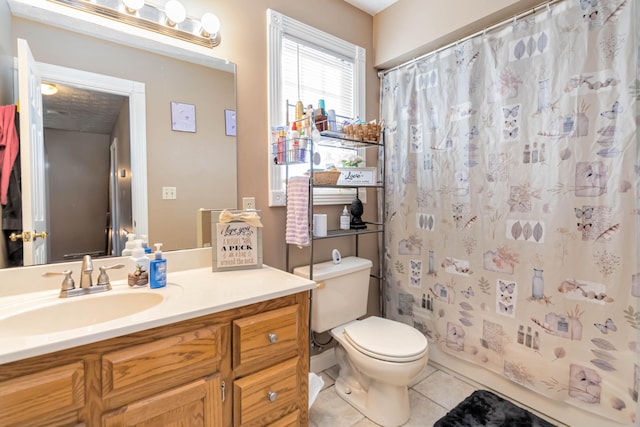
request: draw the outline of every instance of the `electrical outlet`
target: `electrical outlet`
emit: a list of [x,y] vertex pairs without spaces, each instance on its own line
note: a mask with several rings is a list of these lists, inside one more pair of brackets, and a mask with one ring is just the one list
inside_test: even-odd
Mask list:
[[243,210],[254,210],[256,209],[255,202],[255,197],[243,197]]
[[173,200],[177,198],[177,196],[176,187],[162,187],[162,198],[166,200]]

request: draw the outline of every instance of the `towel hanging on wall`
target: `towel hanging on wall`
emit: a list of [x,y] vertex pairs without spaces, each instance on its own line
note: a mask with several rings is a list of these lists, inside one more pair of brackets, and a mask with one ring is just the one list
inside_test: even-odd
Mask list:
[[7,193],[9,185],[9,180],[12,169],[19,150],[19,142],[15,124],[16,105],[7,105],[5,106],[0,106],[0,202],[3,206],[7,204]]
[[301,246],[310,246],[309,229],[309,220],[308,216],[309,210],[309,177],[305,176],[296,176],[288,179],[287,200],[286,235],[286,243]]

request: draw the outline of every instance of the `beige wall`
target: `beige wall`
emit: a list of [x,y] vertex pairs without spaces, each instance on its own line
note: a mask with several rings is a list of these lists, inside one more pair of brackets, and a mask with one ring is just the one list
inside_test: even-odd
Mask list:
[[382,69],[389,68],[465,37],[542,3],[542,0],[450,0],[444,1],[401,0],[374,16],[375,66]]
[[[286,211],[284,207],[268,208],[269,125],[267,119],[267,50],[266,9],[271,8],[290,17],[365,48],[367,52],[366,116],[371,119],[379,115],[379,82],[373,66],[372,17],[341,0],[325,0],[321,2],[306,0],[239,0],[231,2],[195,0],[185,1],[187,10],[195,14],[209,10],[218,14],[222,23],[222,43],[214,52],[215,56],[228,59],[237,64],[238,114],[238,195],[240,201],[243,196],[255,196],[257,208],[262,210],[264,223],[263,240],[265,263],[278,268],[285,268],[286,245],[284,240]],[[318,261],[330,259],[331,247],[338,247],[346,255],[355,251],[352,241],[323,240],[315,249]],[[360,243],[361,255],[373,260],[377,260],[377,244],[374,238]],[[309,264],[308,251],[292,247],[293,265]],[[343,206],[332,206],[326,210],[331,214],[329,227],[338,228],[338,219]],[[375,198],[373,192],[366,207],[365,216],[375,215]],[[371,300],[377,308],[377,293],[372,287],[373,296]]]
[[[268,203],[269,129],[267,109],[267,47],[266,10],[270,8],[297,20],[365,48],[367,56],[366,115],[369,120],[379,116],[379,81],[373,65],[373,20],[371,16],[353,7],[342,0],[324,0],[320,2],[308,0],[246,0],[226,1],[184,0],[187,10],[196,16],[205,11],[214,11],[221,19],[222,44],[213,52],[215,56],[228,59],[237,64],[238,140],[238,197],[255,196],[257,208],[262,210],[264,227],[263,235],[264,263],[284,270],[286,263],[285,226],[286,210],[282,207],[269,208]],[[356,253],[354,239],[329,239],[318,241],[314,249],[316,262],[331,259],[331,248],[338,248],[344,256]],[[374,261],[377,270],[377,241],[375,235],[369,235],[359,241],[360,255]],[[309,250],[291,247],[291,267],[309,263]],[[342,206],[330,206],[321,211],[329,214],[329,228],[337,228]],[[378,283],[372,280],[369,302],[369,313],[378,313]],[[370,192],[364,215],[365,219],[375,216],[377,210],[374,193]]]

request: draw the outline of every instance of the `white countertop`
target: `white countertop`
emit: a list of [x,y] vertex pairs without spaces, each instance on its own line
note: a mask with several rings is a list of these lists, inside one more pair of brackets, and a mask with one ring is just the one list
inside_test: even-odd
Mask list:
[[[130,288],[124,280],[112,281],[113,290],[96,294],[79,296],[63,299],[58,298],[59,289],[50,289],[0,297],[0,364],[6,363],[107,339],[259,302],[309,290],[315,287],[315,282],[266,266],[259,269],[253,269],[223,272],[211,272],[211,266],[168,273],[168,287],[159,289],[141,288]],[[96,298],[130,292],[161,293],[165,298],[160,304],[137,313],[104,322],[51,333],[31,333],[18,336],[7,328],[3,331],[2,320],[26,310],[32,310],[34,306],[44,306],[69,302],[76,304],[88,298]],[[47,319],[37,319],[37,310],[29,318],[29,322],[47,322]],[[103,310],[110,310],[109,304],[105,304]],[[31,330],[38,327],[30,325]]]

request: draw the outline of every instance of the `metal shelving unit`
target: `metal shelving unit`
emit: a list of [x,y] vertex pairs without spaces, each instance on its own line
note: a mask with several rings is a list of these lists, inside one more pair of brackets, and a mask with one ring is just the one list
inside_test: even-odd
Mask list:
[[[310,137],[305,139],[309,158],[306,162],[309,166],[309,207],[308,211],[310,252],[309,262],[310,268],[310,278],[313,279],[314,250],[314,241],[319,240],[350,237],[355,239],[357,257],[359,252],[359,235],[378,234],[384,235],[384,199],[385,195],[384,144],[384,131],[381,135],[380,141],[361,141],[346,138],[343,134],[325,131],[320,133],[320,139],[314,142]],[[314,198],[314,192],[315,188],[353,188],[356,194],[359,189],[376,189],[378,198],[381,202],[382,208],[377,208],[378,216],[377,221],[365,221],[367,229],[333,230],[328,230],[327,236],[318,237],[313,235],[313,223],[312,219],[315,207]],[[356,150],[365,149],[377,149],[377,183],[364,185],[348,184],[314,184],[313,156],[317,146],[331,147]],[[289,165],[302,163],[289,161],[296,156],[287,154],[278,156],[285,162],[281,163],[286,169],[285,175],[287,183],[289,176]],[[291,272],[289,248],[287,244],[286,265],[287,271]],[[380,274],[373,277],[382,279]],[[378,265],[382,268],[381,258]],[[288,147],[292,144],[284,144]]]

